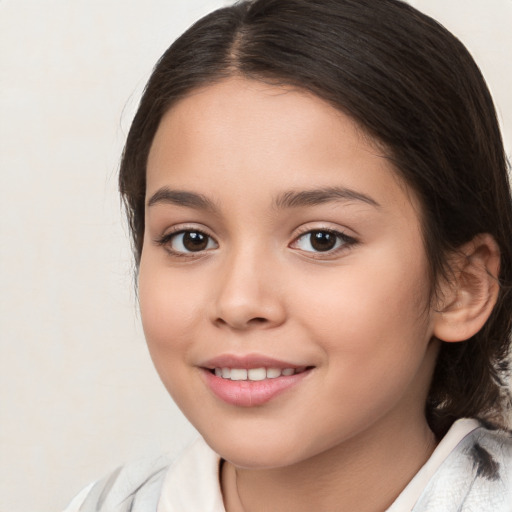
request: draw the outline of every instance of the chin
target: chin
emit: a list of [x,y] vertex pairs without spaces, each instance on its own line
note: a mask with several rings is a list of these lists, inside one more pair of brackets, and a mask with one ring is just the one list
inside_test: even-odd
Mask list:
[[204,437],[209,446],[224,459],[228,461],[237,467],[247,469],[265,469],[276,468],[290,465],[300,461],[300,456],[297,449],[297,441],[291,439],[286,443],[280,442],[274,436],[269,436],[270,439],[266,439],[260,435],[251,435],[239,437],[232,436],[220,439],[215,435],[206,435],[205,433]]
[[225,436],[203,434],[203,436],[210,447],[223,458],[238,468],[249,469],[270,469],[291,466],[307,459],[325,450],[326,446],[307,446],[300,440],[300,436],[289,435],[289,431],[283,435],[277,435],[276,431],[269,432],[267,436],[256,430],[243,436],[236,436],[231,433]]

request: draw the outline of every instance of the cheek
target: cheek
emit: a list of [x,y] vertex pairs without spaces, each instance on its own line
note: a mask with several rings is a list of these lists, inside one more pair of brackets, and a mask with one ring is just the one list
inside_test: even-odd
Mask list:
[[334,278],[319,272],[297,287],[292,296],[301,303],[296,307],[306,312],[300,320],[316,333],[318,343],[322,345],[326,353],[343,355],[348,362],[351,357],[365,359],[367,364],[396,360],[400,364],[400,354],[410,353],[425,345],[431,337],[428,310],[429,291],[427,266],[423,254],[414,254],[406,259],[395,254],[373,252],[368,258],[359,258],[339,271]]
[[160,269],[143,258],[141,262],[139,277],[139,297],[141,317],[145,336],[150,355],[156,370],[167,390],[181,409],[187,414],[189,402],[181,400],[189,392],[187,383],[191,382],[188,365],[182,363],[190,359],[190,350],[197,326],[198,300],[193,300],[194,292],[191,288],[172,276],[171,272]]
[[353,417],[355,421],[368,421],[378,417],[400,400],[406,394],[418,398],[428,386],[431,369],[429,364],[425,365],[431,334],[428,316],[425,312],[425,305],[428,298],[427,290],[421,293],[417,290],[419,281],[425,283],[427,278],[420,270],[415,275],[415,280],[397,279],[402,273],[397,269],[387,273],[379,272],[351,273],[335,286],[324,283],[325,294],[321,299],[318,295],[303,297],[303,308],[310,313],[303,320],[302,326],[310,332],[315,342],[324,351],[326,363],[324,395],[328,403],[341,405],[328,412],[325,421],[337,428],[341,416]]
[[151,255],[147,256],[143,253],[139,274],[139,299],[142,322],[147,343],[155,363],[158,367],[158,356],[167,354],[184,349],[197,321],[197,316],[201,308],[197,293],[187,280],[181,279],[168,270],[162,269],[158,262],[152,260]]

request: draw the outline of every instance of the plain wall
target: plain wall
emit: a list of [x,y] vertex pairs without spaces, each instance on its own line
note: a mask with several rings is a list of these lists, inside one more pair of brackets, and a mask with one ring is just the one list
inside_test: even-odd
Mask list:
[[[124,139],[142,88],[156,59],[176,36],[202,14],[226,3],[220,0],[152,0],[148,2],[111,0],[4,0],[0,2],[0,340],[0,512],[59,511],[81,487],[125,461],[166,451],[175,453],[196,435],[161,386],[147,353],[137,313],[130,250],[117,192],[116,171]],[[512,0],[416,0],[411,3],[440,20],[466,43],[485,73],[497,103],[510,157],[512,139],[512,73],[509,65],[512,54]]]

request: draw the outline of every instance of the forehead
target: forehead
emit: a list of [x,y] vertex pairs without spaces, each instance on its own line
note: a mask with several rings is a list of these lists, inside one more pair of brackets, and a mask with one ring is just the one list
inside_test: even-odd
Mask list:
[[174,105],[163,117],[152,144],[147,165],[147,197],[151,196],[159,187],[170,186],[185,189],[193,187],[202,193],[221,199],[223,190],[236,191],[239,196],[253,197],[255,189],[267,187],[269,192],[281,192],[292,189],[307,189],[337,186],[370,191],[380,198],[379,203],[415,202],[414,197],[401,181],[396,171],[379,146],[353,120],[318,97],[306,91],[239,78],[233,78],[196,90]]
[[[170,136],[179,138],[179,146],[184,150],[188,149],[188,144],[199,144],[207,150],[216,150],[221,147],[231,146],[234,150],[243,145],[244,153],[234,151],[228,156],[242,159],[247,153],[248,145],[254,149],[250,153],[257,152],[262,156],[270,153],[279,144],[280,153],[288,149],[291,151],[319,143],[326,147],[331,143],[328,131],[337,139],[343,138],[353,146],[369,140],[358,127],[340,112],[316,96],[306,91],[283,85],[273,85],[258,81],[239,78],[232,78],[197,89],[176,103],[163,117],[150,151],[154,153],[161,137],[165,137],[165,144],[171,143]],[[287,146],[283,147],[280,137],[284,132],[288,137]],[[235,130],[237,137],[232,137]]]

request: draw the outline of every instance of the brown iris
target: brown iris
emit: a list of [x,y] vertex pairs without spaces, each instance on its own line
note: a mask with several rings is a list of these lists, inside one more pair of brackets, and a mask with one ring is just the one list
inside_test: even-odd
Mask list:
[[336,244],[337,240],[337,236],[333,233],[326,231],[312,231],[309,236],[311,245],[316,251],[323,252],[328,251],[334,248]]
[[191,231],[183,232],[183,236],[182,243],[186,250],[193,252],[201,251],[206,249],[208,244],[208,236],[200,232]]

